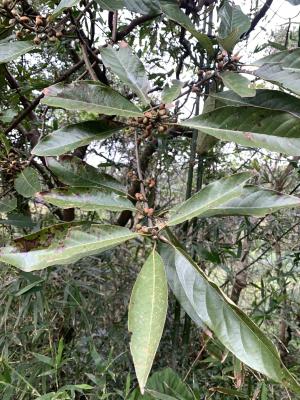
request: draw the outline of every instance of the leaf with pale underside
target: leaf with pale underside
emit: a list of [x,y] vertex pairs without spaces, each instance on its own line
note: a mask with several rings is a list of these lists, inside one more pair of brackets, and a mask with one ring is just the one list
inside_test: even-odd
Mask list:
[[164,86],[161,97],[162,99],[162,103],[170,103],[173,101],[180,95],[182,87],[184,86],[184,82],[182,82],[176,79],[175,79],[171,81],[171,86],[167,84],[167,85]]
[[115,122],[97,121],[86,121],[80,123],[69,125],[52,132],[46,136],[40,139],[37,145],[33,148],[32,153],[33,154],[41,156],[57,156],[71,151],[79,147],[90,144],[93,141],[106,139],[123,128],[123,125]]
[[283,67],[281,64],[275,64],[269,63],[271,64],[265,64],[253,72],[259,78],[269,81],[292,91],[296,93],[296,94],[300,94],[300,69],[288,68]]
[[80,223],[66,223],[51,226],[35,233],[16,239],[8,246],[0,248],[0,261],[10,264],[22,270],[27,272],[44,269],[50,266],[73,263],[84,257],[100,253],[126,241],[137,237],[137,234],[132,232],[126,228],[109,225],[92,225]]
[[247,78],[238,73],[236,73],[232,71],[225,71],[220,74],[220,76],[223,82],[226,87],[232,90],[240,96],[243,97],[251,97],[255,96],[256,92],[255,88],[253,88],[249,87],[250,82]]
[[214,111],[183,121],[179,125],[197,129],[225,141],[231,141],[245,146],[256,147],[260,147],[277,152],[281,152],[287,155],[295,156],[300,155],[300,122],[299,118],[287,112],[251,106],[241,106],[239,107],[229,106],[219,108]]
[[68,84],[57,84],[44,89],[45,97],[42,99],[42,103],[52,107],[57,107],[73,111],[83,111],[91,113],[110,115],[116,115],[126,117],[136,117],[143,116],[141,110],[128,100],[113,89],[99,82],[79,81]]
[[300,99],[282,91],[277,90],[263,89],[257,89],[255,97],[241,97],[232,91],[217,92],[209,95],[212,97],[224,106],[225,105],[241,106],[248,105],[290,112],[296,116],[300,117]]
[[115,11],[123,8],[124,6],[124,1],[122,0],[96,0],[96,4],[97,2],[100,6],[102,8],[106,10]]
[[69,8],[71,8],[79,3],[79,0],[61,0],[57,7],[55,9],[52,14],[53,17],[57,17],[59,15],[65,10]]
[[232,352],[238,359],[250,367],[273,380],[291,388],[293,390],[299,392],[300,388],[299,384],[286,368],[281,361],[277,350],[273,344],[253,321],[237,306],[211,281],[208,278],[201,269],[181,248],[175,245],[163,245],[160,253],[164,261],[166,270],[175,269],[187,298],[198,316],[228,350]]
[[15,188],[18,193],[25,197],[29,197],[33,196],[36,192],[41,190],[41,185],[40,181],[39,176],[35,169],[31,168],[32,167],[28,167],[26,168],[20,172],[15,180],[14,185]]
[[145,105],[149,105],[150,100],[147,94],[149,90],[150,86],[145,69],[139,58],[135,55],[130,47],[123,44],[118,51],[111,46],[105,47],[100,50],[104,65],[112,70],[112,72],[118,76],[122,82],[129,86]]
[[141,393],[143,393],[163,331],[166,317],[168,300],[168,293],[166,276],[164,266],[161,258],[157,252],[153,250],[145,262],[138,276],[133,288],[129,305],[128,320],[128,329],[132,334],[130,344],[130,348]]
[[300,48],[296,48],[294,49],[286,50],[271,54],[255,61],[253,63],[254,66],[261,66],[265,64],[279,64],[283,67],[294,69],[300,69]]
[[97,211],[102,210],[117,211],[130,210],[135,211],[136,209],[125,194],[119,194],[106,188],[80,187],[70,187],[68,188],[59,188],[44,192],[37,193],[36,197],[56,206],[65,209],[77,207],[85,211]]
[[251,175],[250,173],[240,173],[219,180],[208,185],[195,194],[190,198],[169,211],[169,220],[167,221],[167,225],[172,226],[181,223],[197,216],[200,216],[214,207],[215,207],[240,195],[244,184],[250,179]]
[[218,206],[211,209],[203,214],[201,217],[234,215],[243,215],[261,217],[275,212],[282,209],[286,210],[286,209],[298,207],[300,206],[300,198],[293,196],[254,186],[245,186],[242,190],[241,195]]
[[47,158],[47,167],[56,175],[60,182],[70,186],[93,187],[104,187],[117,192],[123,193],[127,192],[126,188],[117,180],[108,174],[101,172],[96,168],[77,157],[69,155],[64,155],[57,160],[54,158]]
[[18,41],[14,42],[2,43],[0,45],[0,64],[5,63],[16,60],[19,57],[37,48],[37,46],[31,41]]

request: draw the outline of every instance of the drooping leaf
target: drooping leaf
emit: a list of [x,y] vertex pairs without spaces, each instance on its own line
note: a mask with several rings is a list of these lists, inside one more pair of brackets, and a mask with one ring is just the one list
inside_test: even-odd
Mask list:
[[25,197],[32,197],[36,192],[41,190],[41,185],[40,181],[39,176],[35,169],[31,168],[32,167],[27,167],[22,171],[20,172],[15,180],[14,185],[15,188],[18,193]]
[[212,112],[204,114],[182,122],[179,125],[198,129],[219,139],[234,142],[245,146],[256,147],[262,147],[272,151],[281,152],[288,155],[300,155],[300,120],[292,114],[282,111],[250,106],[242,106],[238,107],[230,106],[219,108]]
[[136,210],[132,203],[128,200],[126,195],[119,194],[106,188],[68,187],[70,188],[60,188],[36,194],[38,198],[64,209],[76,207],[86,211],[107,210],[111,211]]
[[123,125],[118,123],[102,121],[88,121],[70,125],[69,125],[52,132],[41,139],[37,145],[33,148],[32,153],[33,154],[41,156],[57,156],[71,151],[77,148],[88,144],[95,140],[102,140],[110,137],[113,133],[117,132],[123,128]]
[[171,396],[175,399],[186,400],[194,400],[194,398],[188,387],[176,373],[171,368],[167,368],[161,371],[158,371],[151,375],[147,383],[147,391],[143,396],[138,388],[130,395],[128,400],[152,400],[156,398],[156,397],[146,393],[155,391],[161,395]]
[[9,63],[7,62],[13,61],[20,56],[25,54],[37,48],[37,46],[31,41],[15,41],[17,42],[1,43],[0,46],[0,64],[5,63]]
[[250,173],[240,173],[219,180],[208,185],[181,204],[170,210],[169,215],[169,221],[166,223],[170,226],[172,226],[188,220],[192,218],[203,214],[213,208],[240,195],[242,193],[242,189],[246,181],[250,179],[251,175]]
[[230,2],[226,0],[220,9],[218,14],[220,21],[218,40],[224,49],[231,52],[239,40],[242,34],[246,32],[251,27],[251,22],[248,16],[244,14],[239,6]]
[[159,0],[160,6],[163,13],[170,19],[174,21],[183,27],[193,35],[198,41],[203,48],[207,51],[209,55],[213,55],[213,48],[212,43],[208,36],[198,31],[188,16],[180,9],[177,0]]
[[161,97],[162,99],[162,103],[170,103],[173,101],[180,95],[182,87],[183,87],[184,83],[176,79],[174,79],[173,81],[172,79],[172,84],[170,87],[168,84],[164,86]]
[[286,50],[275,53],[264,57],[254,62],[253,65],[258,66],[262,66],[265,64],[279,64],[283,67],[294,69],[300,69],[300,48],[296,48],[294,49]]
[[15,196],[11,195],[7,195],[3,197],[0,197],[0,213],[9,213],[15,209],[17,208],[17,199]]
[[164,266],[161,258],[157,252],[153,250],[145,262],[140,272],[134,285],[129,305],[128,320],[128,329],[132,334],[130,344],[130,348],[141,393],[143,393],[163,331],[166,317],[168,300],[168,294],[167,283]]
[[231,89],[240,96],[243,97],[251,97],[255,96],[256,92],[255,88],[253,88],[249,87],[250,82],[247,78],[238,73],[236,73],[232,71],[225,71],[220,74],[222,80],[224,84],[227,88]]
[[254,72],[256,76],[262,79],[269,81],[292,91],[296,93],[296,94],[300,94],[300,69],[286,68],[279,64],[273,64],[264,64]]
[[54,158],[47,158],[47,167],[55,174],[62,183],[70,186],[93,187],[104,187],[118,192],[125,193],[126,189],[123,185],[111,176],[105,173],[100,172],[98,169],[90,165],[78,158],[70,155],[66,155],[57,160]]
[[288,209],[300,206],[300,199],[295,196],[288,195],[274,191],[254,186],[245,186],[242,191],[240,196],[211,209],[202,215],[204,217],[219,215],[246,215],[259,217],[267,215],[282,209]]
[[144,66],[138,57],[134,54],[132,50],[127,44],[127,46],[121,45],[118,51],[111,46],[101,48],[101,52],[102,60],[105,66],[110,68],[120,79],[124,83],[130,87],[138,96],[145,105],[148,105],[150,100],[147,94],[149,90],[150,86]]
[[109,225],[88,225],[76,223],[66,223],[62,224],[54,225],[32,234],[14,240],[11,245],[0,248],[0,261],[10,264],[26,272],[43,269],[52,265],[73,263],[86,256],[100,253],[130,239],[137,237],[137,234],[132,232],[126,228]]
[[279,110],[290,112],[299,117],[300,115],[300,99],[282,91],[265,89],[257,89],[255,97],[241,97],[232,91],[227,91],[210,94],[212,97],[223,105],[231,105],[238,106],[249,105]]
[[55,9],[52,14],[53,17],[56,17],[62,13],[65,9],[70,8],[71,8],[79,3],[79,0],[61,0],[57,7]]
[[235,389],[223,387],[213,387],[209,389],[212,392],[216,392],[228,395],[231,398],[236,398],[249,399],[249,396],[246,394],[242,392]]
[[159,14],[161,13],[159,0],[123,0],[125,8],[129,10],[130,11],[142,14]]
[[175,268],[186,295],[190,301],[199,317],[209,328],[226,348],[230,351],[241,361],[255,370],[260,372],[275,381],[283,384],[298,392],[300,391],[300,386],[282,363],[277,350],[273,344],[265,335],[240,308],[230,301],[224,293],[211,281],[207,277],[204,273],[182,249],[178,247],[169,245],[164,245],[160,253],[164,261],[166,270]]
[[135,105],[111,88],[101,83],[86,81],[80,81],[69,84],[57,84],[44,89],[45,96],[41,102],[49,106],[63,108],[69,110],[82,111],[111,115],[115,115],[127,117],[132,117],[143,116],[143,114]]

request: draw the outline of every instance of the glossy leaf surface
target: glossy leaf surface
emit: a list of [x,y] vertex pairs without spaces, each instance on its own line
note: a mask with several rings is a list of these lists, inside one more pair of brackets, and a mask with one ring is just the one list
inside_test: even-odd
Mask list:
[[238,107],[230,106],[219,108],[212,112],[181,122],[180,125],[198,129],[219,139],[227,141],[231,141],[245,146],[256,147],[262,147],[272,151],[282,152],[287,155],[300,155],[300,120],[295,116],[287,112],[249,106],[242,106]]
[[29,197],[33,196],[36,192],[41,190],[41,184],[39,178],[39,176],[35,169],[34,169],[30,167],[26,167],[23,171],[20,172],[15,180],[14,184],[16,191],[20,194],[25,197]]
[[41,192],[37,194],[38,198],[64,209],[76,207],[86,211],[107,210],[111,211],[136,210],[132,203],[127,198],[125,194],[121,195],[105,188],[95,188],[73,187],[68,188],[61,188],[55,189],[45,192]]
[[227,298],[225,294],[211,281],[206,276],[200,268],[196,265],[184,251],[179,248],[174,246],[166,245],[161,253],[163,259],[165,263],[166,270],[175,269],[186,295],[190,301],[199,317],[212,331],[225,347],[230,351],[241,361],[255,370],[264,374],[274,381],[282,383],[291,387],[298,392],[300,387],[293,377],[284,366],[281,361],[277,350],[273,344],[242,310]]
[[52,16],[55,17],[59,15],[65,10],[74,6],[78,3],[79,3],[79,0],[61,0],[60,2],[53,12]]
[[123,128],[123,125],[111,122],[99,121],[88,121],[75,124],[69,125],[54,131],[42,138],[32,150],[32,154],[43,156],[57,156],[71,151],[81,146],[87,145],[95,140],[102,140],[110,137],[113,133],[117,132]]
[[264,64],[253,73],[260,78],[265,80],[270,81],[276,84],[292,91],[300,95],[300,69],[286,68],[279,64]]
[[81,81],[68,84],[57,84],[44,89],[45,98],[41,101],[49,106],[63,108],[69,110],[80,111],[84,111],[92,113],[111,115],[116,115],[126,117],[132,117],[143,116],[142,112],[132,103],[117,92],[111,88],[100,83],[93,83],[89,81]]
[[27,272],[43,269],[52,265],[73,263],[86,256],[102,252],[128,240],[138,236],[126,228],[109,225],[86,225],[77,223],[66,223],[64,224],[54,225],[32,234],[15,240],[9,246],[0,248],[0,260]]
[[166,318],[168,299],[168,292],[166,276],[164,266],[161,258],[157,252],[153,250],[145,262],[140,272],[134,285],[130,301],[128,319],[128,330],[132,333],[130,345],[130,348],[141,393],[143,394],[144,390],[152,365],[162,334]]
[[117,50],[111,46],[102,48],[101,51],[102,60],[105,66],[111,69],[120,79],[124,83],[129,86],[145,105],[148,105],[150,100],[147,94],[149,90],[150,86],[145,69],[141,61],[133,52],[131,48],[127,45],[121,44],[119,50]]
[[77,157],[68,155],[64,155],[58,161],[54,158],[47,158],[47,167],[57,176],[60,182],[70,186],[93,187],[104,187],[118,192],[125,193],[126,189],[123,185],[111,176],[105,173],[100,172],[98,169],[88,164]]
[[5,63],[9,63],[7,62],[13,61],[17,58],[37,48],[37,46],[31,41],[18,41],[14,42],[2,43],[0,45],[0,64]]
[[219,180],[208,185],[181,204],[170,210],[169,215],[169,221],[166,223],[170,226],[178,224],[194,217],[199,216],[211,209],[227,201],[239,196],[241,194],[243,185],[251,178],[251,174],[247,173],[240,173]]

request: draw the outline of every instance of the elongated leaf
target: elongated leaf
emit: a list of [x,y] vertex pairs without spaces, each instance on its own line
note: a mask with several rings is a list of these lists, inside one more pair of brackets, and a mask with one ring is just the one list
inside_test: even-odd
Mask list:
[[213,55],[213,48],[212,43],[208,36],[198,31],[188,16],[180,9],[176,0],[159,0],[160,6],[163,13],[170,19],[174,21],[183,27],[193,35],[198,41],[203,48],[207,50],[208,54]]
[[275,212],[281,209],[286,209],[300,206],[300,199],[295,196],[288,195],[271,190],[261,188],[254,186],[245,186],[242,191],[240,196],[233,199],[223,204],[208,211],[201,216],[205,217],[219,215],[237,215],[262,216]]
[[143,113],[132,103],[111,88],[100,83],[95,83],[88,81],[80,81],[69,84],[59,84],[51,86],[44,90],[45,97],[43,98],[42,102],[50,106],[63,108],[69,110],[82,111],[111,115],[117,115],[127,117],[143,116]]
[[123,0],[124,4],[125,7],[130,11],[142,14],[159,14],[161,13],[159,0]]
[[223,48],[228,51],[232,51],[237,42],[239,41],[242,34],[246,32],[250,28],[251,22],[248,16],[243,13],[240,6],[233,4],[226,0],[223,5],[220,9],[218,15],[221,21],[220,23],[218,39]]
[[71,151],[77,148],[88,144],[95,140],[102,140],[110,137],[113,133],[117,132],[123,128],[123,125],[118,123],[101,121],[87,121],[76,124],[69,125],[59,129],[42,138],[32,151],[32,154],[43,156],[54,156],[63,154]]
[[174,100],[180,95],[182,87],[183,87],[184,83],[176,79],[174,79],[173,81],[172,79],[172,84],[171,86],[167,85],[163,88],[162,95],[162,102],[165,103],[170,103]]
[[39,178],[39,176],[35,169],[31,168],[32,167],[28,167],[21,171],[15,180],[14,185],[15,188],[18,193],[25,197],[29,197],[33,196],[36,192],[41,190],[41,184]]
[[52,265],[73,263],[86,256],[99,253],[104,251],[128,240],[138,236],[126,228],[109,225],[88,225],[76,223],[65,223],[51,226],[42,230],[15,240],[7,247],[0,248],[0,261],[10,264],[26,272],[43,269]]
[[239,173],[226,178],[221,179],[208,185],[181,204],[170,210],[170,220],[166,223],[170,226],[175,225],[200,215],[221,204],[234,198],[239,196],[242,192],[242,188],[246,181],[250,179],[251,174],[247,173]]
[[24,228],[25,227],[31,227],[31,228],[35,226],[35,224],[31,219],[30,217],[22,214],[16,214],[14,213],[9,215],[7,219],[0,219],[0,225],[8,225],[20,227]]
[[57,6],[53,12],[52,16],[55,17],[56,17],[62,13],[65,9],[70,8],[78,4],[76,3],[79,3],[79,0],[61,0],[61,1],[58,6]]
[[225,71],[220,74],[221,78],[223,81],[224,85],[231,89],[240,96],[243,97],[251,97],[255,96],[256,92],[255,88],[250,88],[249,85],[250,83],[248,79],[240,74],[230,71]]
[[293,5],[300,5],[300,0],[286,0]]
[[224,346],[236,356],[241,361],[252,368],[264,374],[275,381],[291,387],[295,391],[300,392],[300,386],[282,363],[277,350],[273,344],[242,310],[229,300],[223,292],[212,282],[208,279],[201,269],[190,258],[183,250],[175,246],[165,245],[160,253],[165,263],[166,270],[171,268],[176,270],[181,283],[186,295],[190,301],[199,317],[214,333]]
[[47,158],[47,167],[59,178],[60,182],[70,186],[93,187],[104,187],[113,190],[117,192],[126,193],[126,188],[111,176],[105,173],[101,173],[98,169],[90,165],[78,158],[73,156],[66,155],[57,160],[54,158]]
[[239,107],[227,106],[180,123],[181,126],[186,126],[200,130],[222,140],[231,141],[245,146],[256,147],[262,147],[272,151],[281,152],[288,155],[300,155],[300,119],[287,112],[249,106],[243,106]]
[[3,197],[0,197],[0,213],[8,213],[12,211],[17,208],[17,198],[11,195],[7,195]]
[[268,64],[272,63],[274,64],[278,64],[278,63],[283,67],[294,69],[300,69],[300,48],[294,48],[296,49],[286,50],[272,54],[255,61],[252,65],[259,66],[263,66],[264,64]]
[[138,388],[130,395],[128,400],[152,400],[159,397],[153,396],[147,393],[153,393],[153,391],[157,394],[169,396],[173,396],[172,398],[183,400],[195,400],[193,396],[188,387],[176,373],[170,368],[165,368],[164,370],[158,371],[151,375],[149,379],[148,379],[146,392],[143,396],[140,392]]
[[124,6],[124,1],[122,0],[96,0],[96,1],[102,8],[106,10],[115,11],[123,8]]
[[276,83],[276,84],[292,91],[300,95],[300,69],[286,68],[279,64],[264,64],[254,72],[256,76],[262,79]]
[[0,64],[5,63],[9,63],[7,62],[13,61],[20,56],[25,54],[37,48],[37,47],[33,42],[29,41],[18,41],[14,42],[4,43],[0,44]]
[[168,295],[167,282],[163,263],[161,258],[154,249],[147,259],[140,272],[134,285],[130,301],[128,319],[128,329],[132,333],[130,347],[135,369],[141,392],[143,394],[144,390],[152,365],[162,334],[166,318],[168,299]]
[[150,86],[146,73],[145,69],[142,63],[138,57],[134,54],[131,48],[127,45],[126,47],[122,46],[117,50],[110,46],[101,49],[102,60],[106,67],[109,67],[120,79],[124,83],[130,87],[139,97],[144,104],[148,105],[150,100],[147,94],[149,90]]
[[60,188],[45,192],[41,192],[36,195],[39,198],[59,207],[65,209],[76,207],[86,211],[101,210],[117,211],[128,210],[136,210],[132,203],[128,200],[126,195],[122,195],[114,192],[106,188],[96,188],[74,187],[68,188]]
[[227,91],[210,94],[210,95],[219,102],[223,103],[223,105],[233,105],[238,106],[249,105],[284,111],[290,112],[299,117],[300,115],[300,99],[282,91],[265,89],[257,89],[255,97],[241,97],[232,91]]

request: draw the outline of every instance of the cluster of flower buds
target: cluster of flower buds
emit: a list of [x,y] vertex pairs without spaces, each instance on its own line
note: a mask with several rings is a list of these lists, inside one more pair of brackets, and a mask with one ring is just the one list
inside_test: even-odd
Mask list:
[[240,60],[241,56],[238,53],[233,55],[230,55],[224,50],[217,55],[216,62],[216,68],[218,71],[227,70],[237,70],[237,64]]
[[158,238],[159,228],[157,227],[151,227],[137,223],[135,227],[136,231],[137,232],[141,234],[150,235],[151,235],[153,239],[157,239]]
[[22,171],[28,164],[28,162],[24,160],[21,160],[18,154],[13,151],[10,151],[10,152],[6,158],[2,158],[0,161],[0,169],[2,173],[5,177],[6,182],[12,182],[18,173]]
[[128,119],[128,124],[130,127],[130,132],[134,132],[137,129],[142,132],[142,136],[140,140],[142,139],[153,140],[153,135],[157,134],[163,134],[167,131],[168,127],[165,122],[169,119],[168,111],[163,103],[158,108],[144,113],[144,117],[132,118]]

